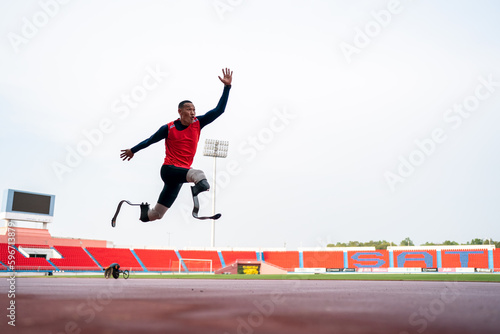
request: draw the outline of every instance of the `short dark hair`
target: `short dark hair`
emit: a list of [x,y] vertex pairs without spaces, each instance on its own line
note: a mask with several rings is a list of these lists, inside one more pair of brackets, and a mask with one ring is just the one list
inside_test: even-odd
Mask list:
[[183,107],[184,105],[184,104],[188,103],[192,103],[192,102],[188,100],[184,100],[180,102],[178,106],[179,109]]

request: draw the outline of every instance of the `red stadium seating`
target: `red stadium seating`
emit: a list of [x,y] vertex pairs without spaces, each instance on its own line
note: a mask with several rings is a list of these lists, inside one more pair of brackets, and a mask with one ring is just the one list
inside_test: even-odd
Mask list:
[[[475,250],[465,249],[450,249],[448,250],[444,249],[441,251],[442,263],[442,268],[459,268],[463,266],[465,267],[478,268],[488,268],[488,250],[474,249]],[[464,254],[466,257],[462,260],[467,262],[466,266],[461,261],[460,254],[455,252],[466,252],[469,254]]]
[[[0,262],[7,266],[9,261],[9,259],[8,257],[10,249],[8,248],[8,244],[4,243],[0,243]],[[1,268],[4,269],[6,268]]]
[[87,250],[102,267],[106,267],[113,263],[118,263],[123,270],[127,269],[135,271],[143,271],[141,266],[132,253],[130,249],[110,248],[92,247],[88,247]]
[[500,271],[500,248],[498,248],[493,250],[493,256],[494,270],[496,271]]
[[348,261],[348,268],[368,268],[372,267],[381,268],[388,268],[390,263],[389,258],[389,252],[386,250],[376,250],[372,251],[347,251]]
[[230,265],[238,260],[257,260],[257,255],[256,251],[221,251],[224,261],[226,266]]
[[54,246],[54,249],[58,251],[63,257],[62,259],[51,259],[51,262],[61,270],[100,270],[99,266],[92,260],[90,256],[86,253],[82,247],[64,246]]
[[[99,265],[94,262],[93,257],[103,268],[116,261],[125,269],[143,271],[140,261],[148,271],[179,271],[179,259],[175,250],[134,249],[139,261],[135,258],[132,249],[96,247],[90,247],[86,249],[92,256],[88,255],[84,248],[77,246],[54,246],[53,248],[62,255],[62,259],[27,258],[19,251],[15,250],[15,270],[81,270],[100,271]],[[458,268],[462,267],[477,268],[490,268],[489,251],[485,249],[465,249],[451,248],[441,250],[441,268]],[[437,249],[414,249],[393,250],[394,267],[419,268],[438,268]],[[385,250],[347,251],[347,267],[352,268],[388,268],[390,264],[389,251]],[[223,267],[217,250],[181,250],[177,252],[184,259],[193,259],[184,263],[180,270],[198,271],[209,272],[210,264],[204,261],[195,260],[212,260],[212,272]],[[344,268],[344,252],[336,250],[320,251],[302,251],[303,268]],[[263,260],[267,263],[292,271],[300,266],[299,251],[263,251]],[[258,260],[257,251],[221,251],[226,266],[240,260]],[[9,258],[9,246],[5,243],[0,243],[0,260],[3,265],[0,270],[8,270]],[[493,249],[493,267],[500,272],[500,249]],[[22,249],[51,249],[46,245],[25,244],[15,246]]]
[[[437,268],[437,250],[425,249],[427,250],[414,250],[416,251],[408,250],[396,250],[393,252],[394,258],[394,267],[417,268]],[[404,261],[399,262],[399,258],[397,257],[404,253]]]
[[303,251],[303,264],[304,268],[343,268],[344,264],[343,251]]
[[133,249],[137,255],[141,260],[144,266],[150,271],[174,271],[178,270],[178,258],[174,250],[164,250],[142,249]]
[[14,254],[15,259],[9,259],[9,255],[11,252],[12,248],[9,248],[9,244],[2,243],[0,246],[0,261],[8,267],[9,263],[13,264],[16,270],[41,270],[43,271],[56,269],[44,258],[26,258],[23,254],[16,250]]
[[300,266],[299,261],[299,251],[264,251],[264,261],[282,268],[288,271],[293,271]]

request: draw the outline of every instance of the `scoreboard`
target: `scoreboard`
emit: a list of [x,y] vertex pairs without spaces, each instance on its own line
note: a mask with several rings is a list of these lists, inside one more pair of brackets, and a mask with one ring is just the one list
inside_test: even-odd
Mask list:
[[16,220],[47,223],[52,222],[54,213],[55,195],[36,193],[11,189],[7,189],[4,193],[1,210],[0,217],[2,219]]

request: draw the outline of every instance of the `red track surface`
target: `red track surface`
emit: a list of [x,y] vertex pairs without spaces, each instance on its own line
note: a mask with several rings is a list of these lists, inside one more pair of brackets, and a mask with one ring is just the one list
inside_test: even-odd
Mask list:
[[205,280],[135,279],[129,279],[43,278],[18,278],[16,282],[15,311],[16,327],[9,326],[7,314],[9,285],[6,278],[0,279],[1,333],[179,333],[221,333],[285,333],[289,334],[320,333],[427,333],[499,333],[500,323],[500,284],[491,283],[350,281],[262,280]]

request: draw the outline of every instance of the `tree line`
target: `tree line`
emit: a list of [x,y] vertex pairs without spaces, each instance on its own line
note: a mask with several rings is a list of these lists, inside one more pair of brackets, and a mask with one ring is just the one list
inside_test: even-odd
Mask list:
[[[334,244],[328,244],[327,247],[375,247],[376,250],[383,249],[387,249],[388,246],[415,246],[414,242],[408,237],[407,237],[398,244],[384,240],[375,241],[371,240],[367,242],[349,241],[348,243],[338,242]],[[459,243],[455,241],[447,240],[441,243],[427,242],[419,246],[425,246],[458,245],[488,245],[490,244],[495,245],[496,248],[500,248],[500,241],[495,241],[488,239],[474,238],[469,242],[465,243]]]

